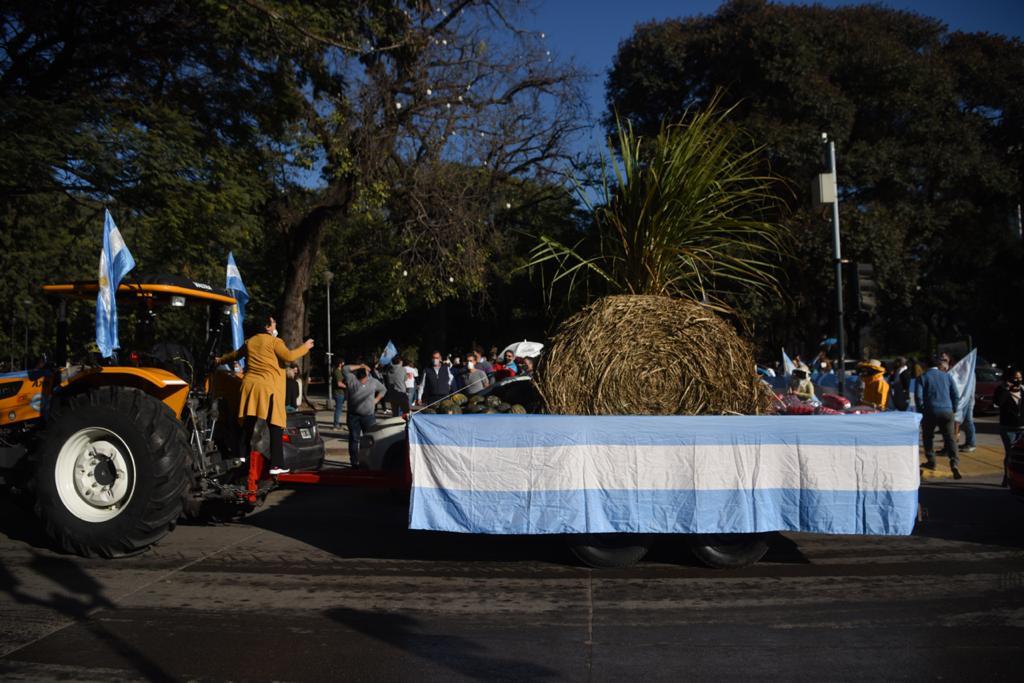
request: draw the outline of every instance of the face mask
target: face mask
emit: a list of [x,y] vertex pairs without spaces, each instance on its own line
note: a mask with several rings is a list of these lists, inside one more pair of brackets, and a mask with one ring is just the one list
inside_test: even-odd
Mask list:
[[473,370],[475,366],[475,363],[471,361],[467,361],[466,365],[469,370]]
[[278,337],[278,333],[277,329],[275,329],[271,331],[271,335],[274,337]]
[[441,362],[440,359],[435,358],[433,359],[432,360],[433,366],[436,367],[440,366]]

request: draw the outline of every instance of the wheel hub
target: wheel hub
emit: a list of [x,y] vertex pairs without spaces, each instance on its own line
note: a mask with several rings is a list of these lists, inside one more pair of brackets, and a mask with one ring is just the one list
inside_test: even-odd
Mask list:
[[112,463],[109,459],[105,459],[98,462],[94,470],[94,476],[97,483],[102,486],[109,486],[117,479],[117,473]]
[[129,501],[134,487],[134,467],[131,454],[124,442],[115,434],[102,428],[87,428],[70,437],[61,450],[55,474],[61,499],[70,512],[83,520],[97,522],[105,521],[117,515]]

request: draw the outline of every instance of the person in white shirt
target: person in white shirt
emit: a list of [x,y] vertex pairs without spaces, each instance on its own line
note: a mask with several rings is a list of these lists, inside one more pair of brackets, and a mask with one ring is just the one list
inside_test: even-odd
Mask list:
[[419,374],[419,370],[408,361],[404,364],[405,378],[405,386],[409,401],[409,405],[411,406],[415,403],[417,388],[417,381]]

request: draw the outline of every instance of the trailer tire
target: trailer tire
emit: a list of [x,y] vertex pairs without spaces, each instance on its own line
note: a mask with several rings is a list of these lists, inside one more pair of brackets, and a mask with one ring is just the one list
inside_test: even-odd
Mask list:
[[180,421],[164,403],[140,390],[121,386],[105,386],[55,400],[34,458],[33,485],[36,497],[35,509],[48,534],[62,550],[88,557],[118,557],[134,555],[147,549],[172,530],[181,513],[188,480],[189,439]]
[[769,533],[748,533],[746,534],[712,534],[691,536],[688,540],[692,552],[698,560],[710,567],[718,569],[733,569],[749,566],[760,560],[767,552],[769,545]]
[[581,562],[593,568],[618,568],[632,566],[641,560],[648,552],[653,542],[653,537],[643,534],[610,533],[606,534],[592,534],[574,535],[569,538],[570,549]]

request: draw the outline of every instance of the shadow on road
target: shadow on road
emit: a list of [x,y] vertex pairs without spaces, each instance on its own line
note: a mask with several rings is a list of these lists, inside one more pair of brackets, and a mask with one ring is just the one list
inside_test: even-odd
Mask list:
[[[408,507],[391,493],[343,487],[296,487],[288,496],[272,507],[246,518],[246,523],[305,543],[341,558],[361,558],[458,562],[460,571],[472,572],[473,563],[517,563],[534,562],[561,565],[569,570],[588,571],[571,553],[564,537],[559,535],[513,536],[416,531],[408,529]],[[689,553],[685,536],[667,535],[657,541],[644,562],[700,567],[704,566]],[[807,560],[793,541],[780,535],[774,535],[768,553],[762,562],[784,564],[807,564]]]
[[923,484],[920,489],[919,498],[924,518],[916,526],[914,535],[949,540],[1018,548],[1024,548],[1024,502],[996,484],[969,482],[944,481],[940,483]]
[[342,558],[365,558],[440,561],[456,561],[461,563],[537,561],[560,564],[572,564],[571,556],[559,537],[543,536],[503,536],[416,531],[408,529],[408,506],[391,492],[341,487],[297,487],[288,496],[272,507],[252,515],[245,520],[247,524],[298,540]]
[[116,610],[116,606],[105,596],[102,585],[71,559],[46,556],[35,554],[26,568],[62,588],[61,592],[54,591],[44,598],[22,590],[20,580],[0,563],[0,589],[18,603],[40,607],[71,620],[84,628],[99,642],[149,680],[168,683],[177,680],[143,652],[113,633],[97,620],[91,618],[95,612],[103,609]]
[[420,620],[405,614],[390,612],[377,612],[346,608],[334,608],[324,611],[325,616],[351,629],[432,663],[441,665],[462,676],[482,680],[530,680],[549,679],[557,676],[558,672],[536,663],[491,655],[479,644],[458,635],[425,632]]
[[37,549],[54,550],[55,546],[46,534],[42,525],[30,509],[30,504],[23,499],[17,499],[8,495],[0,495],[0,533],[12,540],[21,542]]

